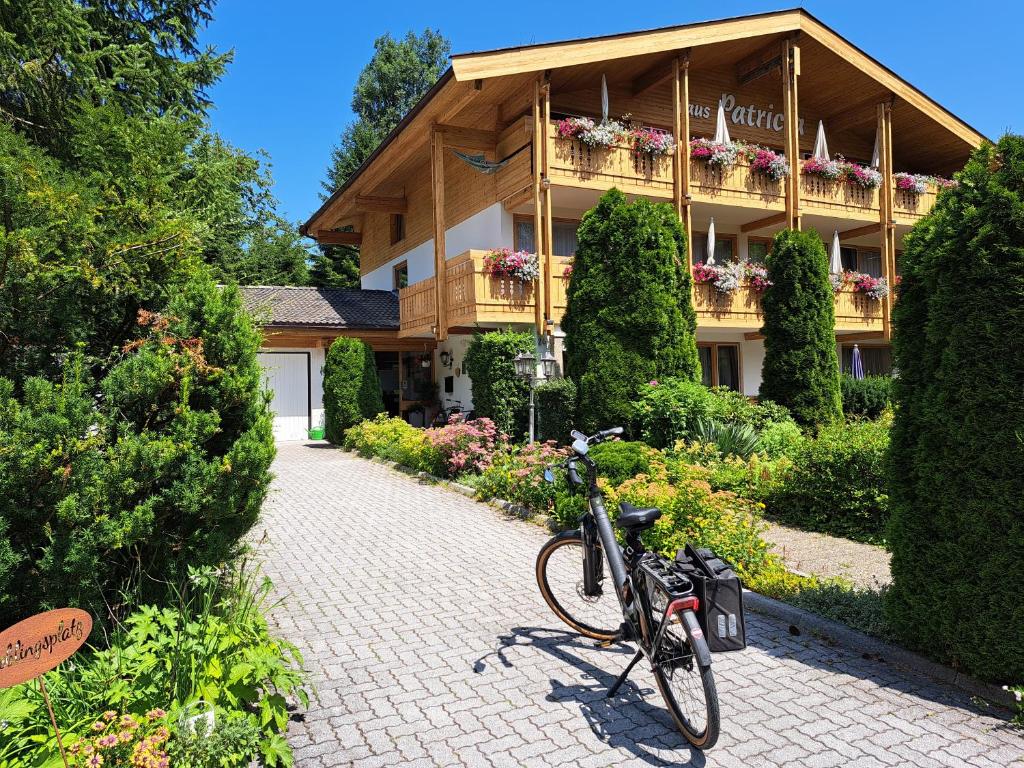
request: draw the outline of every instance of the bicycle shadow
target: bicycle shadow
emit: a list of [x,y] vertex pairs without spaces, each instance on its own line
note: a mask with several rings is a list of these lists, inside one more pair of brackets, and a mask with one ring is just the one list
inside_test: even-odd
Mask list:
[[[565,683],[553,678],[549,679],[551,690],[545,699],[552,702],[575,702],[595,736],[610,747],[628,750],[632,755],[654,766],[682,765],[703,768],[707,762],[702,752],[691,747],[681,735],[663,704],[655,686],[641,687],[633,679],[651,675],[645,660],[639,664],[613,698],[609,699],[607,693],[621,671],[625,668],[635,651],[631,646],[614,646],[599,652],[607,658],[606,670],[586,660],[579,651],[595,651],[595,642],[574,633],[537,627],[514,627],[505,635],[499,635],[497,648],[475,661],[474,672],[481,674],[486,671],[488,660],[493,657],[503,667],[514,668],[515,664],[508,658],[507,651],[517,646],[538,649],[581,672],[583,679],[593,682]],[[681,759],[667,760],[650,751],[651,746],[679,751]],[[658,704],[649,703],[645,698],[654,695]]]

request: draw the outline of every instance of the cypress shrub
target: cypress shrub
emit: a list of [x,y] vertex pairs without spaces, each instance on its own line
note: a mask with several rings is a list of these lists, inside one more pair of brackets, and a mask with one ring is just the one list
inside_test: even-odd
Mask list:
[[323,378],[325,421],[325,436],[333,444],[343,443],[345,430],[364,419],[372,418],[385,410],[374,355],[372,348],[360,339],[339,336],[331,345],[326,358]]
[[475,334],[468,348],[464,362],[464,367],[471,380],[472,387],[473,409],[476,416],[489,418],[495,423],[501,433],[512,436],[521,435],[527,432],[529,385],[516,375],[514,358],[522,352],[534,353],[536,344],[533,333],[504,330]]
[[776,235],[773,247],[767,259],[767,268],[772,285],[765,292],[763,299],[765,349],[760,396],[786,406],[797,422],[805,427],[831,423],[841,418],[839,371],[835,342],[833,293],[829,279],[827,256],[818,233],[784,230]]
[[896,409],[890,461],[892,584],[886,603],[887,617],[903,642],[957,667],[995,682],[1019,684],[1024,680],[1024,440],[1024,344],[1024,137],[1007,135],[997,145],[979,148],[958,177],[959,187],[942,192],[934,209],[906,237],[902,263],[902,281],[894,314],[894,356],[900,374],[895,383]]
[[536,388],[535,395],[538,423],[538,438],[543,441],[553,440],[563,444],[570,442],[569,437],[570,433],[575,427],[576,396],[577,392],[575,383],[570,379],[562,378],[544,382]]
[[567,373],[577,384],[579,427],[586,432],[617,425],[629,427],[636,398],[642,386],[654,379],[670,376],[700,381],[700,370],[695,340],[696,316],[690,298],[690,276],[685,254],[685,234],[672,207],[641,199],[629,204],[622,192],[613,189],[603,195],[596,207],[585,214],[578,231],[579,242],[568,290],[567,309],[561,325],[566,334]]
[[893,387],[893,376],[867,376],[862,379],[856,379],[848,374],[843,374],[841,378],[841,389],[843,412],[848,416],[876,418],[891,404]]

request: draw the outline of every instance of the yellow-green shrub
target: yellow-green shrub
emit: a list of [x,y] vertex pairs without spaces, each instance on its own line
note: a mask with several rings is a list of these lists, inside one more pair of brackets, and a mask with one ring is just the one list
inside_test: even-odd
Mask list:
[[430,443],[425,431],[413,427],[400,418],[379,414],[376,418],[358,423],[345,431],[344,444],[346,448],[353,449],[365,456],[378,457],[393,461],[412,469],[438,474],[444,471],[444,463],[439,451]]

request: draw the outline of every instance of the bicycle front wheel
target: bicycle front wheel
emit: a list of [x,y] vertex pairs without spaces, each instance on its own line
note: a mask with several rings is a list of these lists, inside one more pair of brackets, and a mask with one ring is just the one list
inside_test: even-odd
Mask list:
[[[621,624],[622,614],[618,599],[610,582],[603,583],[599,595],[586,595],[584,588],[584,564],[583,541],[579,530],[565,532],[554,537],[541,549],[536,562],[536,574],[541,593],[552,611],[565,623],[579,633],[598,640],[609,640],[615,637]],[[604,557],[598,545],[597,557]]]
[[660,691],[672,717],[683,736],[695,747],[702,750],[711,748],[717,741],[720,728],[719,702],[711,666],[702,667],[691,649],[683,627],[677,620],[666,629],[654,658],[654,675]]

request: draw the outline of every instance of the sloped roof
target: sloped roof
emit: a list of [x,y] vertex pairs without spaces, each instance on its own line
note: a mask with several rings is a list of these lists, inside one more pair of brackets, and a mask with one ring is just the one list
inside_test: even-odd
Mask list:
[[303,326],[333,328],[395,330],[399,328],[399,299],[392,291],[331,288],[274,286],[244,286],[240,288],[246,309],[255,314],[262,323],[269,326]]

